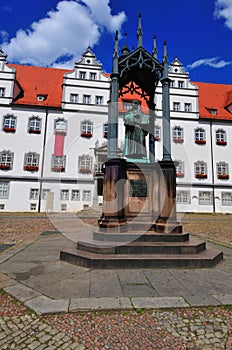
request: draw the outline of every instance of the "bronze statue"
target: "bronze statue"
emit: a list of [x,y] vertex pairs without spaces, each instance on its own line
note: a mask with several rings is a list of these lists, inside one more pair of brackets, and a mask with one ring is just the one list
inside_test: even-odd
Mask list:
[[149,123],[149,116],[143,113],[142,113],[139,102],[135,100],[132,107],[129,111],[124,114],[125,134],[124,154],[126,158],[138,159],[142,160],[143,159],[147,159],[146,141],[146,137],[148,133],[146,127]]

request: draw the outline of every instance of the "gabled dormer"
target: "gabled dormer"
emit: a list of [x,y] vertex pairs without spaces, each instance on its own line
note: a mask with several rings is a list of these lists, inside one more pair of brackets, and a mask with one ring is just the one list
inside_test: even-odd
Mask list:
[[13,102],[14,94],[15,76],[16,72],[14,68],[10,67],[7,63],[7,55],[3,52],[1,48],[0,49],[0,104],[8,105]]
[[102,69],[102,64],[96,60],[96,56],[88,46],[87,51],[82,54],[81,60],[75,63],[73,71],[64,74],[63,87],[62,107],[65,108],[76,109],[80,109],[81,105],[96,105],[99,111],[102,106],[106,107],[109,96],[109,88],[110,80],[109,75],[105,74]]
[[73,72],[65,74],[65,77],[69,78],[73,78],[81,80],[97,80],[95,81],[103,80],[107,80],[103,73],[102,69],[102,65],[101,63],[97,61],[96,56],[89,47],[88,47],[87,51],[83,53],[80,61],[76,62],[75,63]]
[[182,63],[181,63],[177,57],[175,57],[173,61],[171,63],[169,69],[169,74],[168,74],[171,81],[170,87],[172,88],[183,89],[192,89],[196,90],[196,86],[190,82],[189,77],[189,73],[186,71],[185,70]]
[[80,66],[84,66],[86,69],[88,65],[88,69],[91,66],[97,67],[101,69],[102,69],[102,65],[101,63],[97,61],[96,56],[89,47],[88,47],[87,51],[82,54],[82,57],[80,61],[75,63],[75,66],[82,67]]

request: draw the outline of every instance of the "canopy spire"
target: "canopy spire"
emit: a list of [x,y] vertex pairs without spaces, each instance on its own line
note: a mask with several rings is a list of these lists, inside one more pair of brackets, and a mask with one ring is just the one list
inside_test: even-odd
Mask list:
[[164,47],[163,60],[164,69],[163,76],[164,78],[168,78],[168,60],[167,47],[167,43],[165,39],[164,43]]
[[143,45],[142,40],[143,34],[142,30],[141,17],[141,13],[139,13],[138,16],[138,26],[137,35],[137,39],[138,47],[142,47]]
[[153,40],[153,45],[152,54],[154,58],[157,58],[157,53],[158,53],[157,49],[156,40],[156,36],[154,33]]

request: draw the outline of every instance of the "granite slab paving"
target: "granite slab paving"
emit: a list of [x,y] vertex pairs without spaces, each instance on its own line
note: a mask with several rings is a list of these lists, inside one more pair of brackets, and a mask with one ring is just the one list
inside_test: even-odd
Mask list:
[[[62,248],[71,246],[73,242],[63,235],[43,235],[28,244],[10,249],[10,253],[6,251],[0,255],[0,285],[5,291],[37,313],[42,314],[57,312],[68,312],[82,310],[97,310],[151,308],[156,308],[160,309],[199,306],[232,305],[232,249],[221,246],[217,248],[223,251],[225,259],[213,269],[135,269],[113,270],[95,270],[69,264],[59,260],[59,253]],[[215,244],[208,243],[216,248]]]

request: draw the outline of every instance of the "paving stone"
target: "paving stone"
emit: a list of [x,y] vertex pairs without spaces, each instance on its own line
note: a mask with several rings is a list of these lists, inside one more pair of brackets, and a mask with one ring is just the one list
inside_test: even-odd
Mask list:
[[40,295],[41,294],[36,291],[21,284],[18,283],[14,285],[4,288],[5,292],[9,293],[11,295],[18,300],[22,302],[24,302],[33,298],[40,296]]
[[12,286],[18,284],[16,283],[18,282],[13,279],[9,278],[0,282],[0,289],[3,289],[7,287]]
[[217,299],[224,305],[232,305],[232,294],[216,294],[212,296]]
[[145,285],[137,284],[125,284],[123,287],[123,292],[126,297],[147,297],[158,296],[158,293],[150,286],[146,284]]
[[40,345],[42,344],[36,340],[34,341],[30,344],[28,345],[28,349],[33,350],[37,348],[38,348],[39,344]]
[[97,310],[102,309],[100,310],[127,309],[132,309],[131,303],[129,298],[120,297],[118,298],[113,298],[107,297],[109,298],[79,298],[71,299],[69,310],[71,312],[85,310]]
[[132,305],[133,305],[135,309],[141,309],[146,308],[144,309],[169,308],[185,307],[189,307],[189,306],[182,297],[155,297],[151,298],[147,297],[149,298],[131,298]]
[[217,299],[208,294],[205,294],[201,295],[185,295],[184,298],[187,302],[189,304],[193,307],[208,306],[217,306],[221,305],[221,302]]
[[106,270],[93,270],[91,271],[90,288],[90,297],[96,298],[103,297],[108,297],[109,295],[112,297],[124,297],[123,292],[118,277],[117,272],[113,270],[108,271]]
[[45,296],[41,295],[33,299],[26,301],[25,304],[28,307],[38,314],[54,313],[59,312],[67,312],[68,310],[69,300],[64,300],[66,299],[60,300],[53,300]]

